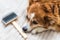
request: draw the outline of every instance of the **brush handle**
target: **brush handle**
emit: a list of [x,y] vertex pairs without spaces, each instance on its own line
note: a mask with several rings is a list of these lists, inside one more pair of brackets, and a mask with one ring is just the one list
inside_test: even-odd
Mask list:
[[23,32],[22,28],[14,21],[12,23],[22,36],[23,38],[27,39],[27,35]]

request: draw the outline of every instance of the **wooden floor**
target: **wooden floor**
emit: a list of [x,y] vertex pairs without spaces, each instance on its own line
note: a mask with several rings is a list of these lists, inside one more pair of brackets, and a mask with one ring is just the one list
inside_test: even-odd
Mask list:
[[[28,0],[0,0],[0,40],[24,40],[21,36],[13,26],[12,24],[9,25],[5,27],[1,21],[3,17],[11,12],[15,12],[19,17],[18,16],[19,19],[17,21],[21,28],[23,23],[24,24],[23,22],[25,21],[26,9],[28,5]],[[32,33],[27,33],[28,37],[28,39],[26,40],[60,40],[60,33],[59,33],[52,31],[48,31],[46,32],[41,33],[34,35],[30,34]]]

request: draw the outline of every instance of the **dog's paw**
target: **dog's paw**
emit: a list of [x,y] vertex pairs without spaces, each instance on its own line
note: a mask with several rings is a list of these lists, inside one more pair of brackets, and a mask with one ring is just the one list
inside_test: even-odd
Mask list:
[[34,35],[37,34],[37,30],[35,29],[30,32]]
[[41,33],[45,31],[47,31],[47,29],[41,28],[37,28],[31,31],[33,32],[31,32],[33,35]]

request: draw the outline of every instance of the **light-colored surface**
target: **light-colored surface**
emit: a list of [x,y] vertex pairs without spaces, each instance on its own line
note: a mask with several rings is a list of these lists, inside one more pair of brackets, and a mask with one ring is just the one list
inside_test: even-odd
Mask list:
[[[21,36],[13,26],[12,24],[11,26],[11,24],[6,27],[5,27],[1,21],[3,17],[11,12],[15,12],[19,17],[18,21],[17,21],[20,26],[22,27],[23,21],[24,23],[25,17],[24,19],[26,12],[25,11],[27,7],[28,3],[28,0],[0,0],[0,40],[24,40]],[[40,33],[36,35],[32,35],[31,33],[27,34],[28,35],[28,39],[26,40],[60,40],[60,33],[55,32],[51,31],[52,32],[49,31],[47,32]]]

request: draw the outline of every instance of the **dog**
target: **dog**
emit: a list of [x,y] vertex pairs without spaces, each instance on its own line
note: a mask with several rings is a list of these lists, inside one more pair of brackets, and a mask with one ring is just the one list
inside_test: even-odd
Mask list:
[[[60,1],[58,0],[59,1],[55,0],[29,0],[29,5],[27,9],[27,16],[26,14],[27,23],[30,25],[28,27],[24,26],[26,27],[23,27],[23,31],[26,32],[30,32],[31,31],[35,33],[40,32],[46,31],[47,30],[51,30],[59,32],[60,30]],[[32,31],[33,29],[34,31]],[[36,30],[34,30],[34,29],[35,29]]]

